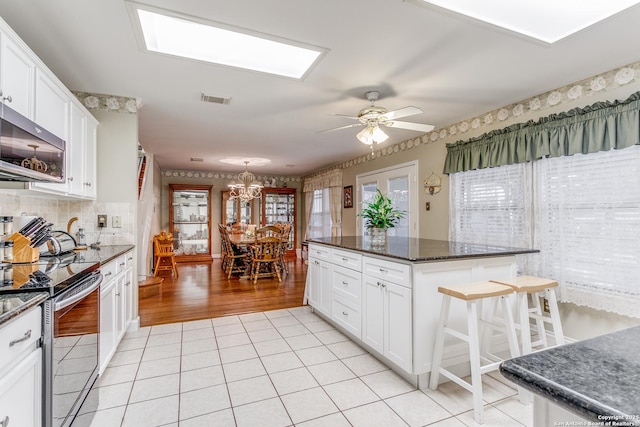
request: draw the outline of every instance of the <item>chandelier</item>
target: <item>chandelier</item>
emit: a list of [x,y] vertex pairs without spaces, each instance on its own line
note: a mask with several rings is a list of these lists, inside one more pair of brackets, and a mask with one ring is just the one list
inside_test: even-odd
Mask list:
[[245,161],[245,171],[239,174],[238,177],[239,182],[233,182],[228,185],[230,189],[230,199],[236,199],[238,198],[244,201],[248,201],[257,198],[261,198],[262,194],[261,192],[263,187],[259,181],[255,181],[255,177],[252,173],[248,171],[248,161]]

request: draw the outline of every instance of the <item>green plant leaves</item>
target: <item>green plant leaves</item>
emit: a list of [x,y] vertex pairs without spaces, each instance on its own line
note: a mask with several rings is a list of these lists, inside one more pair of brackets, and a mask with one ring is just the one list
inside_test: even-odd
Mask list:
[[406,213],[407,212],[394,209],[390,198],[383,195],[379,189],[377,189],[375,199],[364,207],[364,204],[361,213],[357,215],[364,218],[366,222],[365,225],[367,229],[374,228],[391,228],[395,227],[399,220],[405,217]]

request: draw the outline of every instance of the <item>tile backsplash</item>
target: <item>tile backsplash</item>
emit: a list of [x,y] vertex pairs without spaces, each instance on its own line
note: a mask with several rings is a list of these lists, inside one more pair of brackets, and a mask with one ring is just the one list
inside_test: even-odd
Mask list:
[[[33,215],[42,217],[53,224],[52,229],[67,231],[67,225],[69,220],[74,217],[79,219],[72,224],[71,232],[74,236],[80,227],[85,228],[86,244],[92,244],[98,241],[103,245],[126,244],[135,244],[135,205],[130,203],[107,203],[77,200],[68,200],[52,198],[36,197],[0,192],[0,216],[8,216]],[[107,226],[101,230],[97,227],[97,214],[107,214]],[[112,220],[113,216],[120,216],[122,227],[114,229]]]

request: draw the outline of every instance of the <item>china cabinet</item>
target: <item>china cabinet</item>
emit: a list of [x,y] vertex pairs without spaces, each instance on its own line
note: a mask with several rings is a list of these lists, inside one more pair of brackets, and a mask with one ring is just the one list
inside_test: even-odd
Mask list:
[[238,223],[251,224],[255,223],[253,216],[254,201],[245,201],[238,198],[234,199],[230,199],[230,190],[226,190],[221,192],[222,207],[221,211],[222,215],[222,219],[221,224],[230,225]]
[[212,261],[211,248],[211,192],[212,186],[203,185],[169,184],[169,195],[170,205],[169,214],[169,225],[174,237],[174,245],[176,257],[176,262]]
[[297,241],[296,230],[296,188],[263,188],[262,192],[261,215],[262,213],[261,226],[272,225],[276,223],[291,223],[292,227],[287,250],[287,254],[295,254]]

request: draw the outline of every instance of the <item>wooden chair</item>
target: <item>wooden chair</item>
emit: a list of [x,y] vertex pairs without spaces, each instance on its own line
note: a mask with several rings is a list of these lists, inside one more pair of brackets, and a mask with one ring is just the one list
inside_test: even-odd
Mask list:
[[281,229],[278,227],[274,225],[268,225],[263,227],[256,230],[256,239],[258,240],[265,237],[276,237],[280,238],[281,236]]
[[227,278],[230,279],[231,275],[235,273],[244,273],[246,269],[246,264],[249,254],[246,252],[240,250],[232,244],[229,237],[229,233],[225,227],[221,232],[222,243],[224,247],[225,257],[223,267],[227,274]]
[[288,271],[285,260],[285,256],[289,245],[290,236],[292,228],[292,224],[290,223],[279,222],[280,223],[273,224],[280,229],[280,237],[282,241],[282,248],[280,254],[279,266],[282,274],[288,274]]
[[282,282],[279,263],[282,244],[282,240],[277,237],[264,237],[257,240],[256,243],[250,246],[251,256],[251,265],[250,278],[256,284],[258,277],[271,277],[276,276],[279,282]]
[[178,271],[175,259],[175,255],[173,245],[173,236],[163,231],[153,238],[154,248],[154,253],[156,260],[154,270],[154,277],[158,276],[160,271],[170,271],[178,279]]

